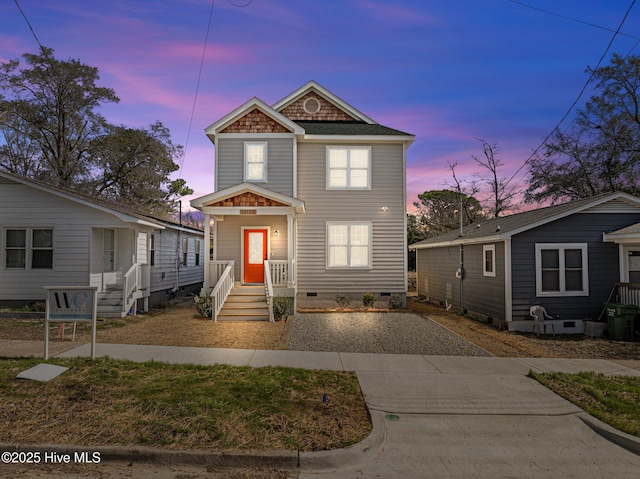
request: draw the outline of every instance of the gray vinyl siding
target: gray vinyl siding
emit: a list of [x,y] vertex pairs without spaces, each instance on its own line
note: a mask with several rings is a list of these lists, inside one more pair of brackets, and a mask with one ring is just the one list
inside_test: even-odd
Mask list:
[[[594,214],[584,213],[571,216],[514,236],[512,240],[512,278],[513,320],[529,319],[529,307],[534,304],[542,304],[552,316],[560,315],[560,319],[572,319],[597,318],[614,285],[620,279],[619,262],[619,248],[617,244],[603,242],[603,233],[622,228],[640,221],[640,214]],[[588,243],[589,297],[572,297],[568,296],[552,297],[536,297],[535,243]]]
[[245,138],[219,138],[216,145],[216,160],[217,164],[216,191],[231,187],[244,182],[244,143],[247,141],[267,143],[267,182],[255,182],[258,185],[289,196],[293,196],[293,138],[260,138],[254,139],[249,136]]
[[[372,144],[353,143],[347,146],[371,146],[372,156],[372,190],[326,190],[326,143],[298,143],[298,197],[305,202],[306,213],[298,216],[297,232],[298,242],[297,269],[298,291],[323,293],[342,292],[379,292],[404,293],[406,270],[404,245],[405,229],[404,223],[405,211],[404,199],[403,146],[399,144]],[[371,222],[372,264],[370,269],[350,268],[327,268],[326,253],[327,249],[326,222]],[[388,211],[381,211],[381,206],[388,206]]]
[[[91,228],[112,228],[116,229],[129,226],[106,213],[102,213],[94,209],[54,195],[17,183],[0,179],[0,301],[20,301],[43,300],[45,296],[43,286],[89,285],[90,279],[89,272],[91,260]],[[5,232],[7,228],[53,228],[53,269],[6,269]]]
[[[155,244],[154,265],[150,267],[151,281],[151,293],[174,288],[202,283],[204,279],[204,240],[202,234],[183,232],[174,229],[168,228],[164,230],[153,230]],[[182,265],[181,243],[184,238],[188,238],[188,245],[187,266]],[[200,240],[200,262],[196,267],[196,253],[195,248],[196,240]]]
[[[235,281],[242,281],[242,232],[242,227],[270,227],[268,242],[268,252],[270,260],[288,260],[287,229],[287,217],[282,215],[264,215],[255,216],[251,215],[239,216],[228,215],[224,221],[216,222],[217,233],[216,256],[217,260],[235,260]],[[278,237],[273,236],[276,229],[279,233]]]
[[448,302],[459,308],[477,313],[490,318],[505,319],[504,265],[504,243],[485,243],[495,245],[495,276],[484,276],[483,269],[483,244],[465,245],[463,250],[464,272],[464,278],[462,282],[456,276],[456,272],[460,267],[460,246],[455,246],[417,250],[417,292],[439,302]]

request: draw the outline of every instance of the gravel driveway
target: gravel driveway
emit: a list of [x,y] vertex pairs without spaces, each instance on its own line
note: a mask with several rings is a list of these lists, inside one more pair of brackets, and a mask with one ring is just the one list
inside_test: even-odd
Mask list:
[[487,352],[428,319],[412,313],[377,313],[355,312],[351,313],[296,313],[290,336],[289,350],[373,353],[440,355],[471,356],[489,356]]

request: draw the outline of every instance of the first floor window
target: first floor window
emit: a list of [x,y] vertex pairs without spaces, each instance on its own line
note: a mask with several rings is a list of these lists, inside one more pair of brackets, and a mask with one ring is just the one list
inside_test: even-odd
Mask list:
[[155,265],[155,236],[153,233],[150,237],[150,265],[153,266]]
[[32,248],[31,255],[32,259],[31,264],[31,269],[51,269],[53,264],[53,230],[49,229],[34,229],[32,232]]
[[195,245],[194,249],[195,253],[195,266],[199,266],[200,264],[200,252],[201,244],[200,240],[195,240]]
[[483,276],[489,276],[494,277],[496,276],[495,267],[495,245],[483,245]]
[[588,266],[587,245],[583,243],[569,243],[567,244],[536,244],[536,288],[538,296],[588,296]]
[[52,269],[53,265],[53,229],[7,229],[5,236],[5,268],[10,269]]
[[182,264],[183,266],[187,266],[188,254],[188,238],[184,238],[182,244]]
[[329,268],[335,267],[371,267],[371,223],[327,223],[328,254],[327,265]]
[[6,248],[5,253],[6,261],[5,265],[7,269],[26,269],[26,229],[15,230],[6,230],[6,243],[5,241]]

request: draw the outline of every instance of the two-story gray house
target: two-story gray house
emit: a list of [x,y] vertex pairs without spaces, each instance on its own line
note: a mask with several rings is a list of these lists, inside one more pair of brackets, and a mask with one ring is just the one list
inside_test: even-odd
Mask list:
[[191,201],[191,205],[205,213],[205,224],[213,223],[214,258],[205,258],[205,288],[220,289],[220,278],[226,275],[227,289],[252,284],[282,287],[279,294],[295,295],[298,307],[333,307],[337,293],[350,293],[355,304],[367,292],[375,294],[378,301],[384,303],[393,295],[400,295],[404,301],[406,290],[406,209],[405,174],[406,152],[415,136],[379,124],[320,85],[311,81],[271,106],[255,97],[206,128],[206,133],[216,147],[214,192]]

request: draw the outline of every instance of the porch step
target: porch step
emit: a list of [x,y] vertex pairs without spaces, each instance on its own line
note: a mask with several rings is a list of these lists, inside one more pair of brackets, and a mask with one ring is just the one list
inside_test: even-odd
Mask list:
[[264,290],[263,286],[235,286],[230,293],[218,316],[218,320],[227,321],[269,321],[269,312]]

